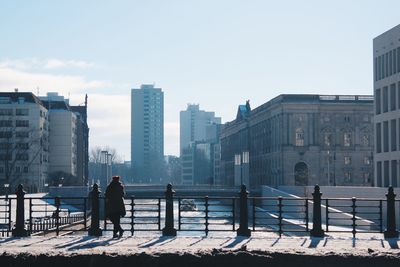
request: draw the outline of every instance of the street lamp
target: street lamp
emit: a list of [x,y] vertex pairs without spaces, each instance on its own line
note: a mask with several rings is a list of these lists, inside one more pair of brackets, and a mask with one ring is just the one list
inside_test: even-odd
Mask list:
[[[246,166],[246,182],[248,182],[247,179],[248,173],[249,155],[249,151],[245,151],[240,154],[235,154],[235,163],[236,169],[239,173],[240,171],[240,176],[235,179],[236,184],[238,181],[236,180],[240,180],[240,185],[244,184],[243,173],[243,167]],[[248,165],[245,165],[246,164]]]
[[101,152],[101,167],[102,171],[101,178],[101,184],[104,183],[103,187],[104,186],[107,185],[107,157],[108,151],[104,150],[102,151]]
[[107,179],[111,179],[110,178],[112,175],[112,155],[111,153],[107,153]]

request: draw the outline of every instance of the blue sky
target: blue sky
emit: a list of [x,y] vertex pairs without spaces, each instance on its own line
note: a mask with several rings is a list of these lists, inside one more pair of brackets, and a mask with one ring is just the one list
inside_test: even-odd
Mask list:
[[225,121],[233,120],[238,105],[249,99],[253,108],[280,94],[287,93],[334,94],[372,94],[372,39],[378,35],[400,23],[400,1],[341,0],[333,1],[260,1],[252,0],[152,1],[13,1],[0,2],[0,91],[14,90],[38,92],[42,95],[51,91],[58,91],[76,104],[83,102],[85,93],[89,93],[89,120],[91,131],[91,146],[99,145],[115,147],[127,161],[130,157],[130,89],[139,87],[143,83],[154,83],[165,91],[165,154],[179,154],[179,111],[186,108],[187,103],[198,103],[202,109],[213,111]]

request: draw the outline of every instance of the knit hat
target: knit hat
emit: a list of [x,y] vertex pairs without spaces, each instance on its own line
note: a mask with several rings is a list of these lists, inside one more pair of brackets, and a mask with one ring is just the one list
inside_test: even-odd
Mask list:
[[120,176],[113,176],[112,179],[118,181],[120,178]]

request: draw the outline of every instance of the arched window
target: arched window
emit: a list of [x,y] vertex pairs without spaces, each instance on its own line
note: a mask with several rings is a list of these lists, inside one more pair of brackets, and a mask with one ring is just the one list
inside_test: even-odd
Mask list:
[[350,147],[351,145],[351,133],[349,132],[344,132],[343,135],[343,145],[346,147]]
[[370,135],[368,131],[369,130],[364,130],[363,132],[362,130],[361,137],[361,144],[364,146],[369,146],[370,144]]
[[295,145],[298,146],[304,146],[304,132],[302,128],[297,128],[296,131],[295,135],[296,139]]
[[331,146],[332,144],[332,134],[329,132],[325,132],[324,135],[324,145],[327,146]]

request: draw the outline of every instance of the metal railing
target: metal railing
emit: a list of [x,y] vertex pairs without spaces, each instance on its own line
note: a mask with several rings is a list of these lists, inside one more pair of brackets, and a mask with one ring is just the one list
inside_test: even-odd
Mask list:
[[[237,197],[175,197],[172,185],[168,185],[165,196],[151,197],[129,197],[124,199],[126,215],[121,221],[121,227],[132,235],[138,231],[161,231],[163,235],[176,235],[177,231],[203,232],[207,235],[211,232],[237,232],[237,235],[250,236],[252,232],[275,232],[280,236],[284,234],[300,234],[321,237],[328,233],[349,233],[354,237],[361,233],[384,233],[385,237],[397,237],[395,205],[400,203],[395,198],[393,187],[389,188],[386,199],[358,198],[323,198],[318,186],[315,186],[313,198],[265,197],[249,197],[245,186],[243,184]],[[55,232],[58,236],[61,231],[71,231],[71,225],[80,225],[72,231],[88,231],[88,235],[99,236],[105,231],[112,231],[112,226],[104,216],[100,216],[105,203],[104,197],[100,197],[98,186],[94,185],[89,197],[77,198],[43,198],[25,197],[21,185],[18,189],[16,198],[0,199],[0,217],[4,230],[0,233],[4,236],[24,236],[37,233]],[[87,221],[90,220],[90,228]]]

